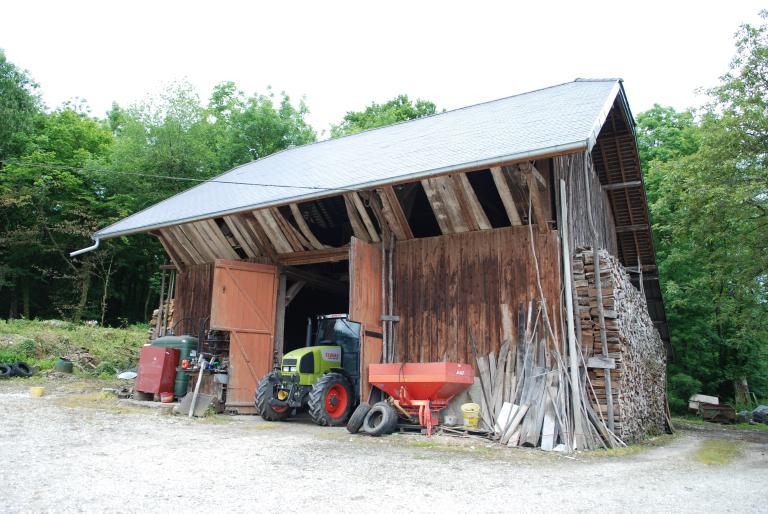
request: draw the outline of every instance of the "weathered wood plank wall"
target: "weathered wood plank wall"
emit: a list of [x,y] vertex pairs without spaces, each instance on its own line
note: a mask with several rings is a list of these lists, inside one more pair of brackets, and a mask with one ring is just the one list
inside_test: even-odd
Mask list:
[[[401,317],[395,328],[395,360],[423,362],[448,360],[474,363],[472,348],[468,336],[470,329],[474,334],[479,352],[484,355],[500,349],[502,336],[502,307],[509,306],[514,325],[512,333],[517,333],[517,307],[538,297],[535,272],[531,252],[528,225],[474,232],[397,242],[395,249],[394,265],[395,313]],[[560,303],[559,237],[557,231],[541,233],[534,227],[533,231],[541,275],[542,288],[547,301],[554,331],[560,331]]]
[[[211,310],[213,271],[213,262],[204,264],[192,265],[186,267],[185,271],[178,273],[176,281],[175,319],[180,321],[175,330],[176,335],[191,334],[198,335],[201,319],[209,317]],[[209,327],[207,321],[205,327]]]
[[594,169],[591,159],[586,159],[587,172],[585,177],[585,153],[576,153],[553,158],[554,168],[555,187],[559,189],[559,182],[561,178],[565,179],[568,196],[567,201],[569,221],[570,247],[573,249],[579,246],[593,246],[594,238],[590,227],[587,209],[587,190],[591,203],[591,209],[598,236],[598,246],[609,251],[613,255],[618,256],[618,250],[614,218],[607,195],[603,190],[598,176]]

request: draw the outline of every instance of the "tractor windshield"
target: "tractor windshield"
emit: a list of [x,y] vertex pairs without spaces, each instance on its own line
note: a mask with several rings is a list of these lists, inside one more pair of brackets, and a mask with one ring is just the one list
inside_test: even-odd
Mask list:
[[315,339],[315,345],[330,345],[342,347],[342,354],[343,368],[354,376],[358,376],[361,324],[350,321],[345,318],[318,318],[317,336]]

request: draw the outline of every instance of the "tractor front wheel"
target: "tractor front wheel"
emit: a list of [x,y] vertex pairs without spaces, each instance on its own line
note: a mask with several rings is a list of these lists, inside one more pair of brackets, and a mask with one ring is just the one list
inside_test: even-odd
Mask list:
[[341,373],[328,373],[318,380],[310,392],[308,404],[310,415],[315,423],[322,426],[344,426],[352,409],[354,396],[349,382]]
[[280,378],[280,374],[273,371],[267,375],[259,382],[255,394],[255,406],[258,413],[265,421],[282,421],[288,418],[292,409],[288,407],[271,406],[268,400],[276,396],[275,395],[277,388],[275,384]]

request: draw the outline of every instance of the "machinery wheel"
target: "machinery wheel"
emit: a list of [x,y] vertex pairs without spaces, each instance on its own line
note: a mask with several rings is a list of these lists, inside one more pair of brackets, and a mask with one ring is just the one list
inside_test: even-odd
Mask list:
[[310,392],[308,405],[310,415],[315,423],[322,426],[341,426],[345,424],[350,413],[354,398],[351,386],[346,378],[338,373],[327,373],[319,379]]
[[366,402],[362,402],[355,410],[351,416],[347,424],[347,429],[349,433],[354,434],[358,433],[363,424],[364,420],[371,408],[370,404]]
[[275,396],[275,386],[270,380],[271,377],[279,378],[279,373],[274,371],[262,378],[257,387],[255,394],[255,406],[257,411],[262,418],[267,421],[283,421],[289,417],[291,410],[289,407],[279,407],[270,405],[268,400]]
[[391,404],[386,401],[381,401],[374,404],[374,407],[378,405],[383,405],[390,409],[394,412],[394,416],[391,417],[391,424],[387,432],[387,433],[391,433],[397,430],[398,426],[399,416],[397,411]]
[[33,374],[33,372],[27,363],[20,361],[13,364],[11,371],[12,375],[23,377],[31,377]]
[[0,378],[8,378],[12,376],[12,369],[11,365],[5,364],[0,363]]
[[397,415],[395,411],[390,405],[385,402],[379,402],[372,407],[365,419],[363,423],[363,430],[369,435],[376,437],[392,432],[397,422]]

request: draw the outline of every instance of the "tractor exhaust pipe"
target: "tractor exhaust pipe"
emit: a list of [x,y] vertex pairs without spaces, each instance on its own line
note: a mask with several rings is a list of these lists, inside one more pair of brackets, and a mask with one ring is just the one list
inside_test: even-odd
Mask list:
[[74,257],[91,251],[96,250],[99,246],[100,242],[100,238],[93,238],[94,242],[94,244],[88,247],[77,250],[70,253],[70,257]]

